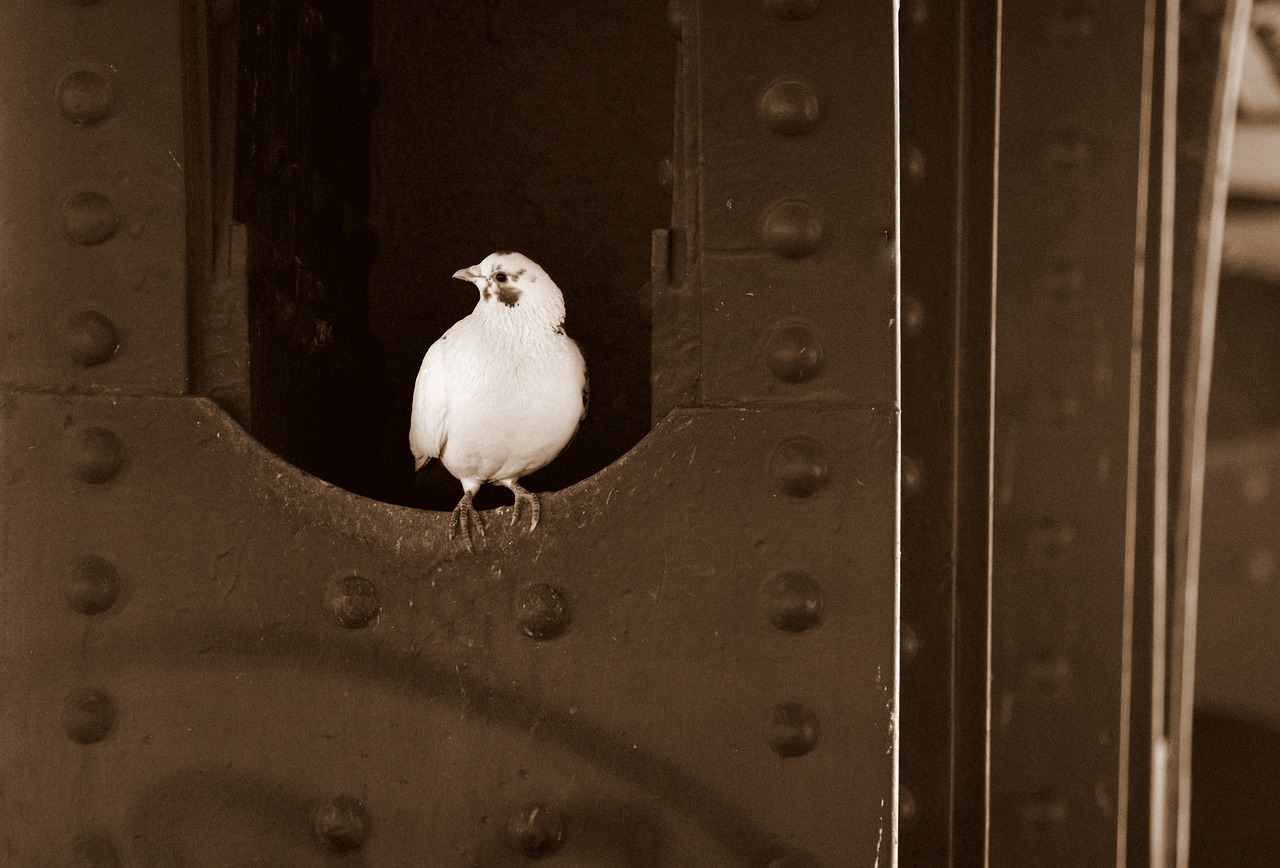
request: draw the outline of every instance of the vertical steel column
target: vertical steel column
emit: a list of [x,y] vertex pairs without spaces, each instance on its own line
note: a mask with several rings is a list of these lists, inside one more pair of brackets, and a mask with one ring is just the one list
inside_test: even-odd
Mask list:
[[1149,823],[1151,794],[1163,788],[1157,771],[1162,736],[1164,539],[1167,523],[1172,138],[1177,4],[1152,1],[1142,4],[1004,2],[1000,36],[996,281],[990,864],[999,866],[1139,864],[1162,831]]
[[187,388],[186,235],[180,7],[169,3],[54,2],[14,0],[5,4],[0,37],[0,100],[5,117],[0,129],[0,203],[6,216],[0,228],[0,383],[28,388],[111,389],[176,394]]
[[1175,230],[1174,271],[1173,396],[1170,489],[1175,505],[1169,555],[1172,566],[1169,605],[1168,790],[1166,804],[1159,805],[1170,839],[1164,863],[1186,868],[1190,857],[1191,755],[1196,646],[1209,395],[1229,170],[1253,0],[1212,0],[1187,4],[1183,18],[1179,56],[1177,208]]
[[941,3],[913,0],[902,5],[902,234],[903,328],[902,693],[901,810],[903,866],[977,865],[983,857],[986,834],[986,717],[988,582],[992,193],[994,142],[996,1]]

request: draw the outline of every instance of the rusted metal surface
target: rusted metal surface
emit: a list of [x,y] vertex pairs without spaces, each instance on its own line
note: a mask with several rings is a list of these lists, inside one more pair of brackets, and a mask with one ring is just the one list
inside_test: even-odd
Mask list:
[[[7,679],[28,701],[3,704],[3,851],[15,865],[64,865],[86,834],[115,848],[124,864],[330,864],[328,853],[347,850],[355,864],[399,865],[428,853],[441,865],[513,865],[556,838],[559,864],[759,865],[804,851],[826,865],[890,863],[892,754],[894,556],[895,418],[873,410],[692,410],[675,412],[627,457],[587,482],[545,498],[544,524],[534,533],[505,527],[506,509],[493,513],[486,545],[475,558],[445,538],[447,516],[370,502],[304,475],[269,454],[205,399],[7,394],[3,412],[3,560],[14,592],[2,617]],[[531,804],[546,805],[558,822],[539,826]]]
[[52,3],[17,0],[6,4],[0,36],[0,100],[5,116],[0,128],[0,199],[6,215],[0,233],[3,279],[0,294],[0,382],[14,385],[181,393],[187,384],[187,332],[182,62],[179,14],[176,4]]

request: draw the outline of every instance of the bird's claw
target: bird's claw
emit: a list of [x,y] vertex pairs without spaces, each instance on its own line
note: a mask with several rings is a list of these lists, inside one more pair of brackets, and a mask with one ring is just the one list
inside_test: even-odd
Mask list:
[[527,501],[530,505],[531,520],[530,531],[536,530],[540,517],[541,506],[537,495],[517,485],[512,487],[515,500],[511,526],[514,527],[518,522],[521,516],[523,503]]
[[459,502],[453,511],[448,536],[452,541],[461,531],[464,543],[470,553],[474,554],[473,528],[483,538],[485,534],[484,523],[472,503],[472,495],[468,492]]

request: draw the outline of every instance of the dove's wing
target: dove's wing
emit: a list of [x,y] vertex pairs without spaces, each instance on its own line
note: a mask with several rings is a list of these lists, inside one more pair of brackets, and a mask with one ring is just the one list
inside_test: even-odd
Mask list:
[[409,441],[415,460],[415,470],[420,469],[432,458],[439,457],[447,439],[448,379],[445,366],[446,340],[450,335],[446,334],[432,345],[424,357],[415,385],[412,405]]

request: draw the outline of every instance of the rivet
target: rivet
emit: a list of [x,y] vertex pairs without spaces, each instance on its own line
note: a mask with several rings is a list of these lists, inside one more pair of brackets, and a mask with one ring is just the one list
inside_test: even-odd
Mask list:
[[109,199],[104,195],[96,191],[80,191],[69,198],[63,209],[63,224],[66,235],[71,240],[84,245],[92,245],[104,242],[113,236],[118,225],[119,219]]
[[312,827],[315,837],[323,846],[335,852],[350,852],[363,846],[369,837],[371,826],[371,818],[365,807],[358,799],[347,796],[338,796],[318,806],[312,815]]
[[1065,308],[1072,308],[1083,293],[1084,279],[1080,268],[1076,263],[1068,261],[1056,261],[1046,265],[1040,279],[1040,290],[1047,299],[1057,306]]
[[805,19],[813,15],[820,5],[820,0],[764,0],[764,5],[770,14],[779,20],[788,21],[797,21]]
[[760,100],[758,108],[759,117],[769,128],[784,135],[797,136],[809,132],[817,122],[819,115],[819,103],[813,88],[806,83],[798,80],[784,80],[775,83],[766,90]]
[[904,144],[902,151],[902,170],[906,178],[910,183],[919,184],[924,181],[926,174],[926,163],[924,155],[920,148],[909,142]]
[[1068,380],[1064,379],[1056,383],[1047,384],[1036,392],[1034,399],[1036,414],[1057,429],[1063,429],[1080,419],[1083,411],[1083,402],[1078,381],[1074,379]]
[[108,362],[115,354],[119,345],[118,337],[113,323],[106,315],[94,310],[84,310],[75,313],[68,317],[62,329],[62,342],[65,350],[73,362],[86,368]]
[[111,83],[97,72],[89,69],[79,69],[66,74],[57,85],[56,96],[61,113],[69,120],[80,125],[96,123],[109,115],[112,107],[113,93]]
[[778,203],[764,217],[761,228],[761,236],[764,243],[779,256],[790,258],[800,258],[815,251],[823,238],[823,226],[816,210],[804,201],[789,200]]
[[119,868],[121,863],[117,848],[111,840],[104,835],[96,833],[79,835],[73,842],[72,849],[76,868]]
[[526,856],[536,858],[551,854],[561,847],[563,836],[563,822],[558,812],[539,802],[531,802],[524,805],[510,815],[507,824],[507,836],[512,847],[518,852]]
[[71,442],[71,463],[74,473],[81,481],[92,484],[100,484],[108,481],[118,474],[123,464],[123,448],[118,438],[109,430],[99,427],[89,427],[78,434]]
[[771,712],[766,728],[766,740],[770,747],[780,756],[786,758],[800,756],[808,753],[814,748],[819,736],[819,725],[816,717],[810,709],[800,702],[791,701],[775,705]]
[[515,609],[515,618],[522,630],[532,638],[543,640],[555,638],[565,631],[571,620],[568,602],[563,591],[553,585],[546,583],[534,583],[523,588],[516,594]]
[[807,630],[820,623],[823,607],[823,596],[819,584],[806,574],[796,571],[786,571],[766,579],[760,591],[768,621],[777,629],[793,633]]
[[1073,668],[1069,659],[1061,652],[1046,652],[1039,655],[1028,664],[1024,673],[1029,687],[1043,697],[1052,698],[1063,695],[1070,687],[1073,676]]
[[361,576],[352,574],[343,576],[331,581],[325,591],[324,599],[325,605],[341,626],[352,629],[365,627],[377,618],[381,610],[380,594],[374,584]]
[[1271,472],[1268,467],[1258,466],[1246,468],[1240,481],[1240,494],[1248,504],[1256,506],[1264,502],[1270,494],[1271,486]]
[[1024,824],[1036,831],[1047,832],[1065,825],[1068,815],[1068,806],[1065,800],[1046,789],[1033,792],[1022,805],[1020,810],[1021,818]]
[[1040,151],[1041,163],[1049,170],[1055,172],[1063,172],[1079,170],[1090,160],[1092,151],[1089,141],[1073,130],[1057,130],[1042,145]]
[[1275,578],[1277,571],[1277,557],[1270,548],[1264,546],[1253,549],[1249,554],[1246,566],[1246,578],[1253,587],[1262,588],[1269,586]]
[[898,804],[899,812],[899,831],[909,831],[915,826],[919,811],[917,801],[911,789],[900,783]]
[[909,455],[903,454],[901,472],[902,476],[901,483],[904,494],[913,496],[919,492],[923,484],[922,472],[918,463]]
[[923,304],[914,296],[909,294],[903,294],[901,298],[901,322],[903,337],[907,339],[914,339],[919,337],[923,330],[925,315]]
[[777,486],[785,493],[793,497],[801,498],[811,496],[825,485],[828,475],[828,465],[822,447],[811,439],[800,437],[785,441],[776,448],[769,459],[769,473]]
[[669,30],[677,39],[681,39],[683,34],[683,25],[684,15],[683,0],[668,0],[665,9],[665,19]]
[[116,569],[109,561],[94,555],[86,555],[78,560],[71,568],[64,589],[65,600],[71,609],[85,615],[92,615],[106,611],[116,602],[119,592],[119,578]]
[[918,655],[920,648],[920,641],[916,632],[910,624],[904,621],[900,625],[900,658],[903,666],[909,665]]
[[1049,26],[1050,37],[1056,41],[1064,43],[1085,40],[1092,36],[1094,32],[1094,20],[1092,10],[1086,5],[1081,4],[1060,9],[1051,16]]
[[770,370],[778,379],[793,383],[803,382],[812,378],[822,366],[824,353],[822,345],[806,325],[790,324],[777,327],[769,337],[766,346],[767,363]]
[[92,688],[85,688],[70,695],[64,705],[62,715],[62,725],[65,732],[73,741],[87,745],[101,741],[112,730],[116,717],[116,708],[111,696]]
[[1033,557],[1040,562],[1052,562],[1060,560],[1074,544],[1076,537],[1076,530],[1072,524],[1051,516],[1044,516],[1032,526],[1028,533],[1028,544]]
[[930,15],[927,0],[905,0],[901,8],[901,18],[906,23],[917,33],[922,31],[929,25]]

